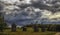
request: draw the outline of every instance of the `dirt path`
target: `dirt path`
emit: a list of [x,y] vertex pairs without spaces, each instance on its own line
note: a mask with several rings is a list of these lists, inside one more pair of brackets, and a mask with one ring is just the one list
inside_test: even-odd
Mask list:
[[60,32],[59,32],[54,35],[60,35]]

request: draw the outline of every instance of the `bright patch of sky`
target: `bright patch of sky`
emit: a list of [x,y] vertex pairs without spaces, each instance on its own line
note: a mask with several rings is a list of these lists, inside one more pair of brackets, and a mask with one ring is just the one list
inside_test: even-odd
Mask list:
[[31,0],[23,0],[26,2],[24,3],[31,4],[31,1],[30,3]]
[[14,4],[15,2],[19,2],[19,0],[0,0],[1,1],[8,4]]
[[42,18],[46,18],[50,17],[51,14],[52,13],[46,10],[45,9],[42,13]]
[[60,18],[60,12],[55,13],[54,15],[50,15],[49,19],[50,18],[51,19],[56,18]]

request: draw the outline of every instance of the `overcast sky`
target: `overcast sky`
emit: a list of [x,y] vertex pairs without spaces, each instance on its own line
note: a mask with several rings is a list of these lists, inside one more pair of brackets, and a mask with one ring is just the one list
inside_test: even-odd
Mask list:
[[56,20],[60,19],[60,0],[0,0],[0,8],[1,12],[4,12],[5,13],[4,17],[5,15],[5,20],[11,21],[15,20],[26,19],[34,19],[34,20],[38,19],[41,20],[39,19],[45,18],[50,20],[54,19],[58,19]]

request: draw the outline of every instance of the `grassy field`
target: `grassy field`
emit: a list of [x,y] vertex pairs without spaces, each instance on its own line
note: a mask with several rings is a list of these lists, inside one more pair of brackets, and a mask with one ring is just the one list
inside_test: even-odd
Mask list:
[[17,29],[17,31],[15,32],[11,32],[11,29],[7,29],[3,31],[5,32],[0,32],[0,35],[55,35],[56,32],[51,32],[45,31],[47,32],[41,32],[41,30],[38,32],[33,32],[33,29],[32,28],[28,28],[26,32],[23,32],[22,29]]

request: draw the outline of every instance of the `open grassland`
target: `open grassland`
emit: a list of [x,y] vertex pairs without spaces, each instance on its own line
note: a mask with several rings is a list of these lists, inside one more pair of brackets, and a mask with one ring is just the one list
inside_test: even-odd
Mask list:
[[0,35],[55,35],[56,32],[51,32],[45,31],[47,32],[41,32],[41,28],[39,31],[40,32],[34,32],[32,28],[28,28],[26,32],[23,32],[22,29],[17,29],[17,31],[15,32],[11,32],[11,29],[7,29],[3,31],[5,32],[0,32]]

